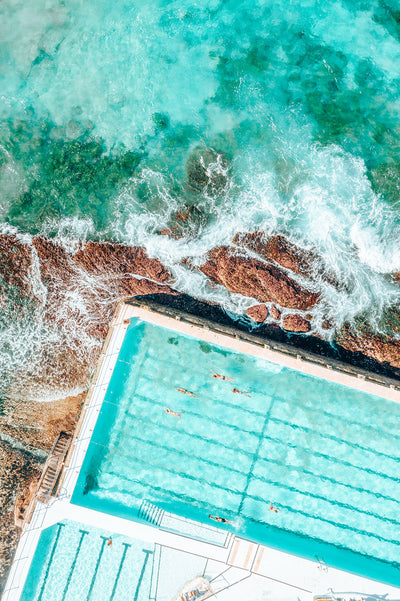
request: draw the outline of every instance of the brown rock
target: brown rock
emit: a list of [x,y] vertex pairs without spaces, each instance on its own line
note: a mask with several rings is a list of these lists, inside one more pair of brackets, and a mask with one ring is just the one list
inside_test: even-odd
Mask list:
[[311,328],[311,323],[301,316],[297,314],[290,314],[292,315],[287,315],[283,317],[282,326],[284,330],[295,332],[309,332]]
[[[16,398],[27,399],[36,398],[66,389],[84,387],[96,361],[102,340],[106,335],[116,304],[122,299],[129,296],[156,293],[176,294],[166,283],[172,277],[157,259],[151,259],[142,248],[132,248],[117,244],[91,242],[73,254],[52,240],[41,237],[34,238],[31,244],[18,241],[16,236],[0,236],[0,275],[7,284],[14,286],[20,300],[8,309],[11,319],[39,319],[38,327],[48,327],[54,334],[52,342],[47,336],[43,337],[24,373],[24,378],[14,378],[9,388],[9,394]],[[4,286],[0,294],[0,302],[6,307],[7,291]],[[38,307],[36,314],[32,308]]]
[[0,236],[0,275],[4,283],[10,285],[19,287],[22,293],[28,294],[31,286],[29,278],[29,270],[32,264],[32,258],[31,251],[28,245],[19,241],[15,235],[8,235],[4,234]]
[[89,242],[80,250],[73,257],[74,262],[83,268],[89,273],[98,274],[108,273],[113,275],[120,274],[131,274],[143,276],[157,281],[163,283],[171,280],[171,274],[166,270],[158,259],[149,258],[144,249],[139,247],[129,247],[121,244]]
[[254,232],[256,233],[246,234],[240,233],[235,235],[233,242],[240,247],[249,249],[268,261],[272,261],[285,268],[312,280],[318,275],[326,282],[339,289],[343,287],[336,279],[334,275],[328,272],[321,259],[314,251],[304,249],[294,244],[281,235],[276,235],[269,237],[263,232]]
[[396,368],[400,368],[400,341],[391,338],[380,334],[374,334],[368,327],[364,326],[361,331],[357,331],[351,328],[350,324],[345,324],[335,337],[335,341],[338,345],[347,350],[356,353],[361,353],[381,363],[386,363]]
[[269,313],[268,308],[266,305],[262,304],[258,305],[255,305],[251,307],[246,310],[246,314],[257,323],[262,323],[267,318]]
[[321,328],[324,330],[328,330],[332,328],[333,327],[330,321],[326,319],[323,319],[321,324]]
[[35,237],[32,242],[33,247],[36,249],[40,263],[40,269],[42,277],[47,278],[59,277],[61,276],[65,279],[72,276],[74,269],[70,256],[63,247],[43,237]]
[[209,252],[206,263],[199,269],[215,282],[223,285],[232,292],[255,298],[261,302],[275,301],[285,307],[304,310],[311,307],[318,301],[319,295],[305,289],[273,265],[264,263],[256,259],[245,257],[235,253],[234,249],[227,247],[216,247]]
[[39,476],[41,469],[41,465],[31,456],[12,447],[3,441],[0,441],[0,591],[5,580],[7,572],[12,561],[15,550],[19,540],[19,532],[14,523],[14,514],[13,509],[18,493],[28,488],[33,479]]
[[276,320],[280,320],[281,316],[281,311],[274,305],[271,306],[270,313],[271,317]]
[[272,236],[268,238],[263,232],[257,232],[250,234],[237,234],[234,238],[233,242],[239,246],[243,246],[255,252],[268,261],[274,261],[283,267],[297,273],[310,277],[312,270],[312,262],[317,258],[315,254],[309,251],[304,250],[290,242],[284,237],[280,235]]

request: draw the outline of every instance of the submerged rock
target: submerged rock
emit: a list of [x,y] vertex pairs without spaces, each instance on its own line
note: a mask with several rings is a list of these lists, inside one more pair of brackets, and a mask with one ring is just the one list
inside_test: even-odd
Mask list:
[[186,175],[187,186],[190,191],[197,193],[202,192],[205,188],[209,186],[215,194],[224,189],[227,182],[227,173],[228,164],[225,155],[209,148],[198,147],[193,150],[187,162]]

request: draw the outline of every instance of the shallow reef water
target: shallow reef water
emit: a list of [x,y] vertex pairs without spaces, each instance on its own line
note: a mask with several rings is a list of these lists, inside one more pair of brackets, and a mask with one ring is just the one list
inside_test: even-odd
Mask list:
[[[112,240],[143,247],[172,271],[177,289],[240,313],[254,301],[208,286],[206,279],[181,261],[187,257],[193,266],[204,261],[206,252],[217,245],[230,243],[237,231],[279,233],[321,256],[328,271],[344,285],[338,289],[322,279],[314,284],[322,292],[321,311],[336,325],[361,318],[379,331],[387,309],[400,301],[400,289],[390,276],[400,269],[400,100],[400,14],[396,0],[292,0],[204,0],[88,1],[38,0],[30,5],[17,0],[3,0],[0,8],[0,220],[4,232],[15,232],[23,238],[38,234],[58,238],[68,249],[79,240]],[[12,323],[12,337],[2,325],[1,373],[12,373],[15,364],[22,366],[25,349],[39,348],[42,337],[49,334],[37,315],[16,339],[16,319],[7,300],[2,306],[2,324]],[[182,224],[178,240],[159,233],[173,226],[177,213],[184,211],[188,217]]]

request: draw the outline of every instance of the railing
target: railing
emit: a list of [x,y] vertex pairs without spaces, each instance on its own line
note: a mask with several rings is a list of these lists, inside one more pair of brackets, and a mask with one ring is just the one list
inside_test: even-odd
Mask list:
[[282,342],[277,342],[251,333],[236,329],[234,327],[221,324],[202,317],[195,316],[151,300],[139,300],[132,298],[125,301],[126,304],[142,308],[151,312],[167,316],[182,322],[202,328],[205,328],[213,332],[220,333],[226,336],[286,355],[298,360],[313,364],[364,380],[373,383],[382,385],[391,389],[400,391],[400,381],[392,378],[371,372],[361,368],[357,368],[336,359],[329,359],[308,351],[304,351]]

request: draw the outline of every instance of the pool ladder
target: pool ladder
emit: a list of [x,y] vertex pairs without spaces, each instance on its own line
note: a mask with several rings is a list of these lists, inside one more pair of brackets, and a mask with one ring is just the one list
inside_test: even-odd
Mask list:
[[155,526],[160,526],[165,513],[165,511],[157,506],[145,500],[143,500],[138,513],[139,518],[146,521],[151,524]]

